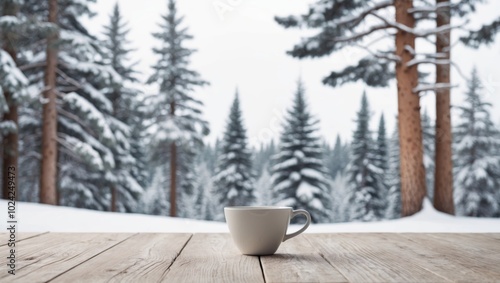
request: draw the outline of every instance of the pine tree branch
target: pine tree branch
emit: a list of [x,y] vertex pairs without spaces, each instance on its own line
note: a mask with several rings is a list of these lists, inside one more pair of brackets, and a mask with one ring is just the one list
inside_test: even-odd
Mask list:
[[416,94],[418,94],[422,92],[432,91],[436,92],[442,89],[448,89],[456,87],[458,87],[458,85],[457,84],[453,85],[449,83],[435,83],[437,84],[419,85],[411,90],[413,91],[412,92]]
[[414,7],[410,9],[408,9],[408,13],[412,14],[417,13],[436,13],[438,10],[450,7],[448,8],[454,7],[459,5],[457,4],[451,4],[449,0],[448,2],[441,2],[436,5],[432,6],[426,6]]
[[68,75],[58,68],[57,67],[56,73],[58,74],[66,80],[66,82],[67,82],[80,89],[84,88],[83,87],[79,82],[75,80],[68,76]]

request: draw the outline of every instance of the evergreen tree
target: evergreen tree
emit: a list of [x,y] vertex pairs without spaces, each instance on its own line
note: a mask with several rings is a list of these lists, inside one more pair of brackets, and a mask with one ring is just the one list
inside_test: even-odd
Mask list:
[[[25,68],[33,93],[45,92],[43,100],[38,97],[29,103],[32,108],[21,115],[20,124],[24,136],[22,140],[29,143],[21,145],[27,150],[22,152],[23,162],[30,163],[36,160],[37,151],[41,133],[23,130],[41,128],[42,106],[46,108],[55,102],[54,116],[47,115],[48,122],[56,116],[57,136],[52,139],[49,134],[45,140],[57,141],[57,182],[53,185],[51,178],[56,176],[54,171],[49,172],[47,168],[38,164],[31,164],[26,168],[37,168],[34,173],[42,169],[41,182],[46,188],[41,187],[41,201],[55,203],[58,197],[51,191],[47,194],[47,187],[53,190],[58,188],[59,204],[97,209],[109,209],[109,191],[102,189],[102,183],[106,178],[107,173],[115,167],[116,161],[113,149],[121,139],[114,129],[113,105],[106,96],[106,86],[119,82],[123,79],[115,70],[102,61],[103,56],[102,43],[89,33],[81,23],[82,17],[93,15],[87,2],[75,0],[67,0],[57,2],[60,13],[51,13],[52,20],[58,28],[56,33],[50,33],[49,47],[39,44],[41,35],[33,34],[33,44],[23,49],[20,59]],[[46,2],[26,0],[21,8],[21,13],[32,20],[41,23],[45,21],[49,10]],[[44,89],[43,72],[46,65],[56,69],[45,70],[46,75],[55,72],[55,79],[45,81],[51,86],[55,82],[54,87]],[[48,147],[42,145],[43,150],[42,161],[53,156],[46,152]],[[24,190],[33,190],[29,183],[23,183]],[[50,3],[52,12],[54,2]]]
[[427,196],[433,201],[434,185],[434,176],[435,162],[434,164],[435,132],[434,128],[431,124],[431,120],[427,113],[426,109],[422,116],[422,128],[423,134],[422,132],[424,151],[424,156],[423,160],[426,171],[427,191]]
[[[286,28],[308,28],[316,32],[304,38],[286,53],[299,59],[329,56],[342,50],[346,50],[349,46],[359,47],[366,52],[366,57],[361,57],[352,65],[339,70],[335,70],[322,79],[324,84],[334,87],[350,82],[363,81],[369,86],[378,87],[386,87],[391,79],[396,78],[398,96],[399,122],[404,129],[409,129],[400,133],[400,144],[402,159],[401,163],[402,171],[402,189],[403,211],[404,215],[412,215],[421,209],[426,190],[425,173],[422,164],[422,144],[420,114],[420,97],[417,93],[425,86],[418,85],[419,81],[416,59],[415,42],[417,37],[436,34],[440,30],[424,29],[417,29],[413,4],[413,0],[385,1],[347,0],[316,0],[311,3],[305,13],[283,17],[275,17],[276,22]],[[378,44],[376,48],[367,44],[373,36],[387,41],[387,44]],[[370,21],[371,16],[381,21]],[[390,35],[386,32],[391,29]]]
[[133,84],[137,81],[133,65],[126,63],[131,50],[126,48],[128,30],[119,10],[118,2],[116,3],[111,16],[109,25],[105,27],[105,50],[104,55],[106,59],[105,63],[113,68],[123,78],[120,82],[109,85],[106,94],[112,105],[112,115],[114,119],[110,119],[111,129],[117,138],[116,146],[111,148],[116,160],[115,168],[107,172],[104,185],[110,188],[111,194],[111,211],[125,211],[132,212],[136,210],[138,198],[144,190],[136,178],[141,179],[137,173],[145,167],[141,155],[144,151],[141,147],[142,143],[131,133],[136,133],[141,127],[139,100],[137,96],[139,91],[133,88]]
[[458,213],[462,215],[481,217],[491,217],[499,214],[500,206],[500,151],[500,135],[491,119],[489,111],[491,104],[484,101],[480,94],[482,87],[476,70],[474,69],[469,80],[465,103],[459,107],[461,120],[455,129],[455,185],[454,198]]
[[278,153],[273,157],[272,176],[274,196],[275,203],[279,205],[305,209],[309,211],[313,222],[327,222],[331,217],[330,212],[331,208],[330,191],[329,184],[324,176],[326,172],[322,162],[323,159],[320,141],[317,135],[317,125],[318,121],[313,118],[308,109],[304,96],[304,89],[301,82],[299,81],[295,95],[293,107],[287,111],[287,116],[281,136]]
[[388,169],[386,175],[386,183],[388,186],[387,207],[385,215],[386,218],[390,219],[401,218],[401,189],[400,166],[399,137],[397,124],[390,140]]
[[168,0],[168,13],[162,17],[161,32],[152,33],[154,37],[160,41],[161,45],[157,48],[153,48],[153,52],[160,58],[153,67],[154,73],[146,83],[159,85],[159,93],[148,97],[146,103],[146,108],[150,118],[147,127],[147,133],[151,149],[150,153],[154,161],[164,160],[167,154],[166,149],[168,149],[169,166],[163,165],[164,169],[169,168],[170,208],[170,216],[177,216],[177,197],[182,198],[184,193],[189,193],[182,190],[182,186],[191,187],[189,175],[185,170],[189,170],[194,160],[195,151],[203,145],[203,138],[209,131],[207,122],[202,119],[200,109],[203,104],[192,95],[194,87],[206,85],[205,81],[200,78],[199,74],[189,68],[189,59],[194,50],[185,47],[184,43],[192,37],[182,25],[183,18],[178,16],[174,0]]
[[269,165],[265,164],[263,169],[259,177],[256,182],[255,189],[256,187],[257,203],[258,205],[265,206],[273,205],[272,190],[272,184],[271,175],[269,171]]
[[25,97],[27,93],[26,88],[28,84],[28,80],[18,68],[16,61],[19,47],[18,38],[23,29],[27,24],[25,20],[18,17],[18,13],[20,2],[19,0],[4,0],[0,5],[0,107],[0,153],[3,159],[0,165],[2,180],[0,183],[2,186],[2,198],[7,199],[11,199],[16,196],[11,194],[8,179],[17,184],[16,174],[12,175],[11,168],[18,168],[18,106]]
[[326,163],[328,168],[330,177],[334,180],[336,178],[337,174],[342,173],[344,172],[345,166],[346,164],[344,158],[345,158],[343,150],[343,146],[340,137],[341,136],[337,134],[336,141],[333,149],[329,155]]
[[388,168],[388,163],[387,142],[385,124],[384,115],[382,114],[379,122],[377,138],[376,143],[375,156],[377,163],[376,161],[376,166],[381,169],[385,173]]
[[379,167],[376,152],[376,145],[371,136],[371,132],[369,128],[370,116],[368,101],[365,92],[362,98],[360,111],[357,114],[357,124],[356,129],[353,134],[351,153],[351,159],[347,172],[351,189],[349,200],[350,206],[350,220],[371,221],[381,219],[385,207],[383,199],[386,188],[385,187],[383,177],[383,170]]
[[214,189],[219,199],[220,207],[248,205],[254,203],[256,199],[254,189],[254,177],[252,173],[251,153],[248,149],[246,132],[243,123],[238,93],[236,93],[230,112],[220,151],[216,173],[214,180]]

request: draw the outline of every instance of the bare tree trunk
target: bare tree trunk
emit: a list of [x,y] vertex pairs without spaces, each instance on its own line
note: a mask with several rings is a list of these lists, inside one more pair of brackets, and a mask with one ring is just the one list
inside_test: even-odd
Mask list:
[[[5,199],[9,198],[9,184],[8,180],[14,176],[13,180],[15,184],[14,188],[17,189],[17,180],[15,177],[17,173],[9,176],[9,171],[12,172],[9,168],[13,167],[17,172],[18,166],[18,108],[17,103],[13,98],[13,94],[5,90],[4,94],[8,107],[9,111],[3,115],[3,121],[12,121],[16,126],[16,131],[8,133],[3,139],[3,154],[2,158],[3,160],[2,197]],[[3,48],[11,57],[17,63],[16,57],[15,42],[15,35],[11,33],[3,34],[3,40],[4,44]],[[16,16],[18,11],[18,7],[13,1],[5,1],[3,8],[3,15],[8,16]],[[17,191],[14,191],[14,195],[17,197]]]
[[[174,217],[177,216],[176,211],[177,213],[176,206],[176,184],[177,162],[177,148],[175,142],[172,142],[170,146],[170,216]],[[175,102],[171,102],[170,107],[170,112],[172,116],[172,118],[175,114]]]
[[[42,118],[43,122],[42,131],[42,152],[40,190],[40,202],[48,204],[57,205],[57,191],[56,187],[57,171],[57,112],[56,100],[57,98],[56,89],[56,79],[57,57],[58,52],[57,47],[58,33],[54,33],[48,37],[47,44],[47,62],[44,79],[45,83],[45,89],[43,94],[46,101],[43,106],[43,114]],[[57,23],[57,13],[58,11],[57,0],[49,0],[49,22],[53,23]]]
[[[403,216],[411,215],[417,212],[421,209],[424,196],[426,195],[425,171],[423,163],[423,151],[419,95],[414,93],[413,90],[418,84],[418,75],[416,65],[408,67],[406,63],[414,57],[405,47],[415,48],[415,37],[413,34],[398,30],[396,36],[396,53],[402,60],[396,64],[396,73],[398,93],[398,120],[400,151],[400,162],[402,211]],[[396,21],[413,29],[415,22],[413,15],[407,12],[413,5],[413,0],[395,0]]]
[[[453,189],[452,160],[452,151],[451,147],[452,143],[450,104],[450,88],[436,90],[436,111],[435,144],[435,167],[434,190],[434,205],[437,210],[454,215]],[[436,34],[436,53],[445,55],[444,60],[449,60],[450,56],[450,30]],[[450,63],[446,64],[440,64],[436,65],[436,83],[441,83],[450,84]],[[436,24],[437,27],[445,26],[450,24],[450,7],[446,5],[437,11]],[[436,0],[436,5],[442,2],[446,2],[449,0]]]

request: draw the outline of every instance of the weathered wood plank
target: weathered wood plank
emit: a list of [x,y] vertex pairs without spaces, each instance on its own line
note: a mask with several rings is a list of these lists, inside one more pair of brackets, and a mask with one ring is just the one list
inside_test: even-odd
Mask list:
[[263,276],[258,256],[245,256],[241,255],[234,245],[229,234],[195,234],[187,244],[181,253],[169,269],[164,279],[165,282],[259,282],[263,282]]
[[[422,244],[409,240],[413,234],[372,234],[373,237],[377,237],[381,241],[387,241],[395,247],[400,250],[399,254],[408,254],[412,263],[441,276],[442,277],[454,282],[476,282],[480,277],[483,280],[490,281],[495,280],[495,277],[489,277],[480,272],[462,265],[447,254],[436,250],[436,246],[423,243]],[[449,238],[454,236],[457,234],[448,234]]]
[[190,238],[192,234],[160,234],[145,233],[135,235],[91,259],[79,265],[54,279],[52,282],[158,282],[162,280],[167,270],[173,262]]
[[308,235],[302,235],[298,237],[281,244],[276,254],[271,256],[263,256],[260,258],[266,282],[348,282],[346,278],[334,267],[327,262],[316,249],[307,239]]
[[490,253],[494,250],[500,257],[500,239],[496,239],[491,237],[486,234],[472,233],[437,234],[433,233],[434,234],[428,234],[429,236],[453,243],[457,245],[465,245],[472,249],[476,250],[478,254],[482,252]]
[[[39,236],[45,234],[49,233],[47,232],[22,232],[16,234],[16,239],[15,237],[16,242],[20,242],[24,240]],[[0,239],[6,239],[1,241],[0,246],[4,246],[8,244],[8,241],[10,237],[10,233],[0,233]]]
[[380,242],[370,234],[318,234],[310,235],[309,239],[313,245],[317,247],[321,254],[347,278],[350,282],[449,282],[446,279],[420,267],[412,263],[412,258],[406,253],[399,248],[395,247],[391,242],[387,241]]
[[[134,234],[115,234],[67,233],[50,233],[25,240],[16,246],[17,255],[16,260],[16,275],[14,276],[4,273],[0,273],[0,281],[11,282],[45,282],[93,257],[107,249],[128,238]],[[0,259],[0,266],[6,266],[6,257],[2,256]],[[8,247],[4,246],[0,248],[0,254],[5,255]]]
[[470,281],[480,282],[483,281],[500,281],[500,255],[497,253],[480,249],[475,246],[461,242],[456,234],[402,234],[402,236],[415,243],[416,247],[425,247],[433,251],[452,263],[457,268],[456,272],[459,274],[465,270],[469,270],[479,277],[470,276],[475,279]]

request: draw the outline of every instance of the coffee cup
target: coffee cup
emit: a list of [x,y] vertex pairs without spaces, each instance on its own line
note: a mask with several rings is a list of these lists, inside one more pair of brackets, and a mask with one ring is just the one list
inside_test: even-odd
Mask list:
[[[310,214],[306,211],[301,209],[295,211],[290,207],[274,207],[270,206],[266,207],[250,206],[224,207],[225,216],[233,241],[243,255],[271,255],[275,253],[281,243],[298,235],[305,231],[310,224],[311,220]],[[290,220],[298,215],[304,215],[307,220],[303,227],[294,233],[286,234]]]

